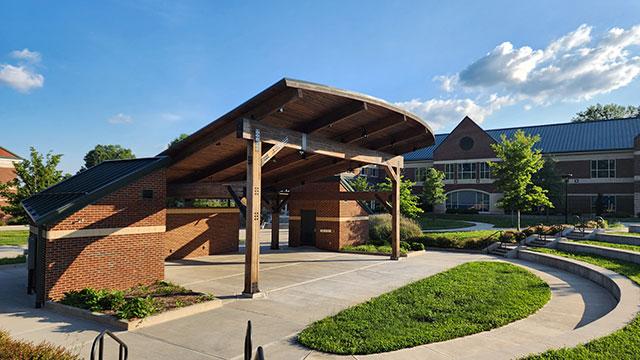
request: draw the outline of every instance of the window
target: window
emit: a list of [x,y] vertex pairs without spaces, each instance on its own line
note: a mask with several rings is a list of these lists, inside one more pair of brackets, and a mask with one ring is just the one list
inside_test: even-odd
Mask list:
[[489,211],[490,199],[488,194],[476,191],[468,190],[464,190],[448,193],[445,205],[447,209],[474,209],[485,212]]
[[379,175],[379,169],[376,167],[370,166],[372,167],[366,166],[368,167],[363,167],[361,170],[361,175],[369,177],[378,177]]
[[153,190],[149,189],[143,189],[142,192],[142,198],[145,199],[152,199],[153,197]]
[[591,160],[591,178],[616,178],[616,160]]
[[[605,213],[611,213],[616,211],[616,197],[611,195],[609,196],[600,196],[600,200],[598,196],[591,196],[591,212],[596,214],[599,210]],[[602,207],[598,210],[599,205],[600,206]],[[601,201],[600,205],[597,202]]]
[[479,178],[482,179],[490,179],[491,177],[490,167],[488,163],[486,162],[481,162],[483,163],[479,163]]
[[461,163],[463,164],[458,164],[458,179],[476,179],[476,163]]
[[445,164],[444,167],[445,180],[451,180],[455,179],[455,164]]
[[415,171],[415,181],[418,182],[423,182],[426,180],[427,170],[429,169],[425,168],[416,168]]

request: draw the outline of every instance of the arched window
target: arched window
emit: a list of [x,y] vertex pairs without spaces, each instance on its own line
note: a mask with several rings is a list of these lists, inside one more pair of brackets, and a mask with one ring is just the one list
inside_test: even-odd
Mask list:
[[490,202],[489,194],[483,192],[472,190],[460,190],[451,192],[447,196],[446,202],[445,204],[447,209],[475,209],[481,212],[489,212]]

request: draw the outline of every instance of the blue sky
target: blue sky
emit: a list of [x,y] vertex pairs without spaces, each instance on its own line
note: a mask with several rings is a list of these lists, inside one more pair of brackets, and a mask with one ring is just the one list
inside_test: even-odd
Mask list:
[[0,6],[0,145],[25,156],[29,146],[64,154],[62,168],[73,173],[82,165],[82,156],[97,144],[111,143],[131,147],[138,157],[157,155],[177,134],[193,132],[283,77],[291,77],[358,91],[394,102],[419,114],[439,132],[450,130],[466,113],[487,128],[568,121],[575,112],[595,102],[640,105],[640,45],[640,7],[639,1],[485,1],[481,2],[461,1],[292,1],[286,2],[136,1],[5,1]]

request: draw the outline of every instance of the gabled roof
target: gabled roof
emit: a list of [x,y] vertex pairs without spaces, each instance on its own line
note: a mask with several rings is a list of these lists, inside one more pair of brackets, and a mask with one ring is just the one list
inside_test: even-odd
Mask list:
[[[540,141],[534,146],[544,153],[564,153],[598,151],[605,151],[634,149],[634,138],[640,134],[640,117],[632,118],[605,120],[586,122],[575,122],[522,127],[505,128],[485,130],[494,140],[499,141],[502,134],[511,137],[517,130],[521,130],[530,135],[540,135]],[[449,134],[436,134],[434,145],[411,152],[404,155],[405,161],[432,160],[434,151]]]
[[0,158],[9,159],[21,160],[21,158],[17,155],[13,153],[5,148],[0,146]]
[[34,195],[22,201],[22,205],[35,225],[51,224],[67,216],[106,195],[140,178],[165,165],[169,159],[165,157],[153,157],[127,160],[115,160],[105,161],[73,176]]

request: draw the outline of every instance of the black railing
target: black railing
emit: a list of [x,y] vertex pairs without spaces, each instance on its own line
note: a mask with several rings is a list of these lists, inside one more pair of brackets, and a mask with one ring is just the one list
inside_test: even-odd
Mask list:
[[114,334],[108,330],[104,330],[96,337],[92,345],[91,354],[90,360],[104,360],[104,339],[106,334],[119,344],[119,353],[118,360],[127,360],[128,356],[128,348],[126,344]]
[[[245,337],[244,356],[244,360],[252,360],[253,353],[252,336],[252,328],[251,321],[248,321],[246,333]],[[264,353],[263,349],[260,345],[257,349],[255,360],[264,360]]]

